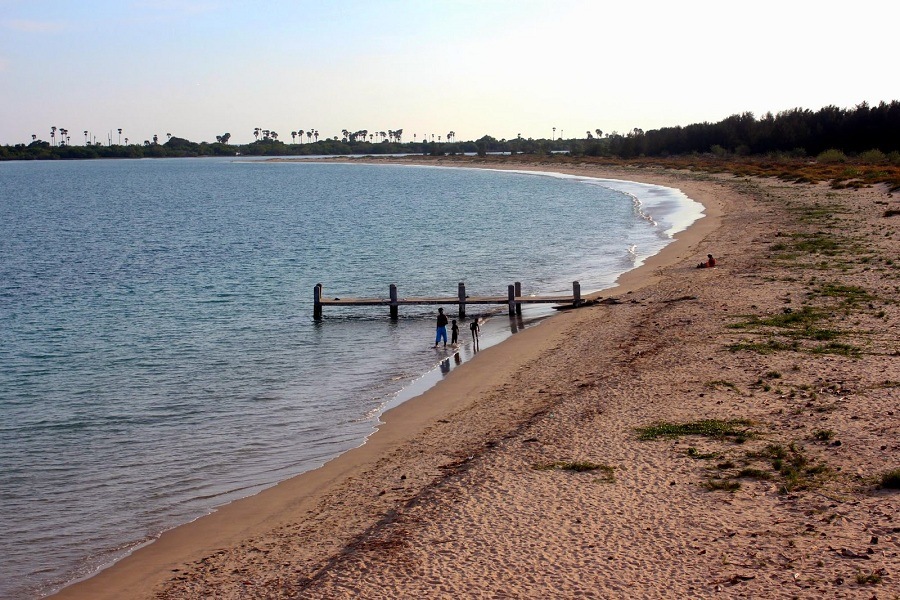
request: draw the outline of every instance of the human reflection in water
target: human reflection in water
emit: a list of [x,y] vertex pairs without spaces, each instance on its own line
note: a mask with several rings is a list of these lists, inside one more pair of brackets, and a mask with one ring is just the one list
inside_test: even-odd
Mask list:
[[461,357],[461,353],[457,351],[454,355],[454,361],[455,365],[459,366],[462,362]]
[[479,336],[480,330],[479,319],[477,318],[470,324],[470,328],[473,341],[473,352],[477,352],[479,349]]
[[450,363],[450,359],[449,357],[442,360],[440,364],[440,369],[443,375],[447,375],[450,371],[451,368]]

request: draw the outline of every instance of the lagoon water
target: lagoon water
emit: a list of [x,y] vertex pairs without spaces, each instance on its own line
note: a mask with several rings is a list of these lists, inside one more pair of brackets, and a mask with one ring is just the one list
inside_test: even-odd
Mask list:
[[[281,163],[226,158],[0,163],[0,514],[1,598],[38,598],[123,556],[163,531],[306,470],[364,442],[384,409],[431,385],[457,364],[473,357],[464,323],[459,356],[433,348],[434,307],[402,307],[395,323],[379,308],[326,308],[323,321],[312,320],[312,286],[323,282],[326,296],[386,296],[389,283],[397,283],[401,296],[454,295],[461,280],[472,295],[505,295],[507,284],[521,280],[524,294],[568,293],[574,279],[587,291],[611,287],[618,275],[639,265],[700,216],[702,207],[675,190],[625,182],[487,170],[306,162]],[[492,344],[553,311],[526,307],[524,320],[512,321],[501,312],[485,321],[482,344]]]

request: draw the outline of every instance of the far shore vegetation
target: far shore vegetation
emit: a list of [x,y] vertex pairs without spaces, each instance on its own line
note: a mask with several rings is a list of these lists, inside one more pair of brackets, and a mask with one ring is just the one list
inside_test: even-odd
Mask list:
[[488,135],[472,141],[458,141],[453,130],[444,135],[424,134],[404,134],[402,129],[384,131],[346,130],[330,137],[320,136],[319,131],[298,129],[283,136],[273,130],[254,128],[254,141],[247,144],[230,144],[231,132],[215,136],[215,142],[194,142],[168,133],[135,143],[121,128],[108,132],[106,142],[96,141],[87,130],[80,136],[62,127],[48,126],[49,141],[34,133],[30,142],[0,146],[0,160],[33,160],[231,156],[422,155],[426,156],[499,155],[545,156],[562,161],[567,156],[603,164],[647,164],[708,171],[721,171],[750,176],[770,176],[801,183],[830,182],[833,187],[860,187],[885,182],[893,192],[900,189],[900,100],[871,106],[864,102],[849,110],[829,105],[817,111],[797,108],[757,118],[750,112],[731,116],[716,123],[703,123],[644,131],[638,127],[627,133],[588,130],[576,137],[555,136],[550,139],[517,138],[500,140]]

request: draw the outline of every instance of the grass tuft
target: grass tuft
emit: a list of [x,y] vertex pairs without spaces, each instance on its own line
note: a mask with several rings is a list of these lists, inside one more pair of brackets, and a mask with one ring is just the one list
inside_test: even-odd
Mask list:
[[587,461],[556,461],[558,462],[536,464],[532,466],[536,470],[562,470],[574,472],[586,472],[601,471],[601,476],[596,481],[611,483],[615,481],[614,476],[614,467]]
[[861,571],[859,571],[856,576],[856,581],[859,585],[876,584],[881,583],[882,579],[882,575],[879,569],[868,573]]
[[743,469],[737,473],[736,478],[747,478],[765,480],[769,480],[773,477],[769,472],[759,469],[749,467]]
[[730,479],[725,480],[719,479],[710,479],[704,482],[704,487],[711,491],[723,491],[734,492],[741,488],[741,482]]
[[694,447],[689,447],[686,452],[687,455],[692,458],[698,460],[705,460],[709,459],[718,458],[721,454],[714,452],[702,453]]
[[660,438],[671,438],[690,435],[696,435],[717,438],[729,438],[742,442],[753,436],[753,432],[748,428],[753,422],[743,419],[726,421],[709,419],[694,422],[682,423],[657,422],[645,427],[636,429],[639,440],[654,440]]
[[820,441],[829,441],[833,439],[834,433],[832,430],[828,429],[829,430],[818,430],[813,433],[813,439]]
[[900,468],[886,472],[881,476],[880,487],[884,489],[900,489]]

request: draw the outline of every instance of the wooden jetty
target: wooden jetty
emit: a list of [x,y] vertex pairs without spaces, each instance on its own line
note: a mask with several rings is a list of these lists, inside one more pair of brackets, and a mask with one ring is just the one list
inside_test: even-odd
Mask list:
[[464,282],[459,283],[456,297],[421,297],[399,298],[396,283],[389,286],[388,296],[384,298],[340,298],[328,299],[324,297],[323,286],[320,282],[314,288],[314,319],[321,319],[324,306],[342,307],[353,306],[388,306],[391,319],[397,319],[400,305],[443,305],[458,304],[458,317],[465,318],[466,306],[472,304],[487,304],[508,305],[510,316],[521,314],[521,304],[538,303],[562,305],[567,308],[576,307],[585,304],[578,281],[574,281],[572,295],[542,296],[521,296],[521,282],[516,282],[508,286],[507,296],[468,296]]

